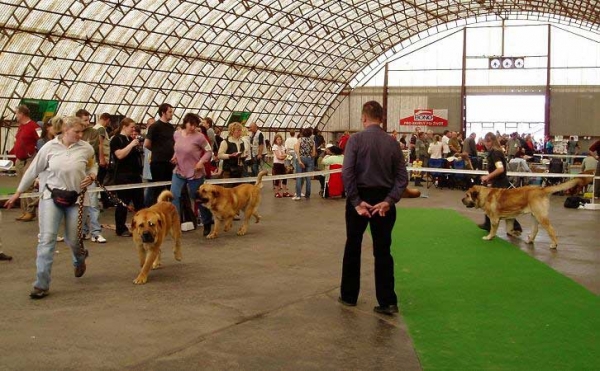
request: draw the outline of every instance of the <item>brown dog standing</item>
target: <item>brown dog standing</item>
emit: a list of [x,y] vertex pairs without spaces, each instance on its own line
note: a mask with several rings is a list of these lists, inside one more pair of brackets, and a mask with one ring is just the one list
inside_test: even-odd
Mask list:
[[205,207],[209,208],[213,215],[215,224],[213,229],[207,238],[212,239],[217,238],[222,224],[224,224],[223,232],[227,232],[232,226],[233,218],[241,211],[245,212],[242,224],[237,233],[241,236],[246,234],[250,219],[253,215],[257,224],[260,220],[260,215],[256,212],[261,200],[262,177],[268,173],[264,170],[259,173],[255,184],[242,184],[232,188],[225,188],[221,186],[210,184],[203,184],[198,191],[198,198]]
[[538,231],[538,224],[542,225],[547,231],[552,241],[551,248],[557,248],[558,243],[555,231],[549,220],[549,198],[550,194],[569,189],[575,186],[585,184],[587,180],[580,178],[576,178],[551,187],[528,186],[510,189],[490,188],[483,186],[473,186],[467,191],[462,203],[469,208],[482,208],[491,221],[491,228],[489,234],[483,237],[484,240],[490,240],[495,237],[500,219],[506,219],[508,235],[516,236],[517,234],[513,229],[514,218],[521,214],[530,213],[534,216],[533,231],[528,237],[527,243],[533,243]]
[[174,241],[174,246],[173,250],[175,259],[180,262],[182,258],[180,239],[181,237],[181,228],[179,216],[176,208],[171,202],[173,198],[173,194],[169,191],[165,190],[159,196],[156,204],[148,208],[138,211],[133,218],[132,225],[132,229],[133,239],[137,247],[139,256],[141,269],[139,274],[133,282],[135,284],[146,284],[150,269],[156,269],[160,267],[161,251],[161,246],[166,235],[170,231],[172,237]]

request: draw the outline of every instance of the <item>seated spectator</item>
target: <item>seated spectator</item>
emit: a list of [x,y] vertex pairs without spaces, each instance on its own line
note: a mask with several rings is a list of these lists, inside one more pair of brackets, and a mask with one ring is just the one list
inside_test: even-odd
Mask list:
[[[321,163],[321,164],[329,169],[330,166],[335,164],[342,165],[344,157],[342,149],[334,145],[327,144],[325,155]],[[325,181],[328,181],[330,174],[325,175]]]
[[[328,144],[325,151],[325,155],[321,161],[321,166],[325,169],[331,169],[331,165],[339,165],[339,166],[343,165],[344,156],[342,149],[336,146]],[[323,182],[322,189],[319,193],[322,197],[325,190],[325,183],[328,183],[331,177],[331,174],[326,174],[323,178]],[[326,194],[325,197],[329,197]],[[329,189],[329,187],[326,188]]]
[[583,159],[581,167],[581,173],[585,173],[585,172],[593,174],[596,170],[598,164],[598,160],[594,157],[592,153],[588,153],[586,157]]
[[515,157],[510,160],[508,164],[515,164],[517,165],[513,165],[516,170],[514,171],[523,172],[532,172],[532,171],[529,167],[526,160],[523,157],[523,153],[519,150],[515,155]]
[[[509,161],[508,166],[508,170],[514,172],[532,172],[526,161],[523,157],[522,151],[518,151],[513,158]],[[519,186],[528,185],[530,182],[531,178],[519,177],[510,177],[509,181],[515,186]]]

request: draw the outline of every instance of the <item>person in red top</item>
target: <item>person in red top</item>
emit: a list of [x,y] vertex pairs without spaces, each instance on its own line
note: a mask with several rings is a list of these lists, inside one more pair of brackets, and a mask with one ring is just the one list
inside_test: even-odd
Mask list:
[[338,147],[342,149],[342,151],[345,151],[345,149],[347,142],[350,137],[350,135],[349,131],[345,131],[341,138],[339,139],[338,143]]
[[[30,111],[28,107],[24,105],[19,105],[16,111],[16,120],[19,125],[12,150],[8,153],[16,156],[15,166],[19,180],[20,180],[32,161],[36,153],[36,145],[39,138],[37,131],[39,125],[30,118]],[[34,219],[36,206],[35,200],[31,198],[22,198],[20,201],[22,215],[15,220],[27,222]]]

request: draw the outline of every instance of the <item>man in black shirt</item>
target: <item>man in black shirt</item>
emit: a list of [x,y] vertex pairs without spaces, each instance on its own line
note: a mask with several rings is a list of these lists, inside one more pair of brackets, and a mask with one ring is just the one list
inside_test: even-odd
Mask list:
[[342,175],[347,196],[346,211],[346,231],[347,237],[344,254],[340,295],[339,301],[344,305],[355,306],[359,295],[362,238],[367,226],[370,225],[373,238],[373,248],[375,260],[375,272],[376,294],[379,305],[374,308],[375,312],[391,315],[398,312],[397,299],[394,289],[393,259],[390,251],[392,239],[391,234],[396,218],[395,203],[399,201],[408,181],[408,176],[400,145],[380,127],[383,116],[383,109],[378,102],[370,101],[363,105],[361,119],[364,130],[350,137],[346,147]]
[[[151,151],[150,169],[152,177],[152,182],[171,181],[173,172],[174,165],[171,161],[174,154],[174,136],[175,128],[170,122],[173,116],[173,108],[169,103],[164,103],[159,106],[158,113],[160,117],[149,129],[143,146]],[[168,187],[155,187],[153,193],[152,204],[156,202],[159,193],[164,189],[168,189]]]

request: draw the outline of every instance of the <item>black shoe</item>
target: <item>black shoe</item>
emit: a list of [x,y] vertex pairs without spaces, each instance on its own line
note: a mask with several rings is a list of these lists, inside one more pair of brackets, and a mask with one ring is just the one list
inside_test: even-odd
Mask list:
[[205,225],[203,229],[203,236],[205,236],[205,237],[210,234],[211,230],[212,224],[208,224],[210,225]]
[[118,236],[123,237],[131,237],[132,235],[130,231],[126,231],[120,234],[117,234]]
[[373,310],[378,313],[389,315],[392,315],[399,312],[398,306],[396,305],[386,305],[384,306],[375,306]]
[[12,256],[10,256],[0,252],[0,261],[4,260],[7,261],[11,261],[13,259]]
[[490,230],[490,226],[485,224],[485,223],[481,224],[478,224],[478,227],[481,229],[489,232]]
[[346,306],[350,306],[353,307],[357,305],[354,301],[354,303],[343,300],[341,297],[338,297],[338,302]]
[[30,294],[29,293],[30,298],[35,300],[37,299],[41,299],[45,297],[49,294],[48,290],[44,290],[34,287]]

